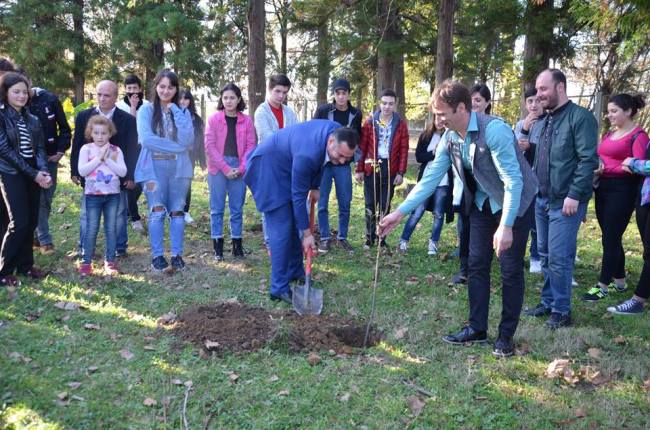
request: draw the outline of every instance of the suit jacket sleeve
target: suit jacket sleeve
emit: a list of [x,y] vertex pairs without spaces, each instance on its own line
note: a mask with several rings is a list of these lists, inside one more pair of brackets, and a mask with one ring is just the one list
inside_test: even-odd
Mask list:
[[57,97],[55,104],[55,117],[58,128],[57,148],[57,152],[64,153],[70,148],[72,133],[64,111],[61,103]]
[[71,177],[81,177],[78,170],[79,152],[81,148],[85,143],[84,132],[90,113],[84,110],[83,112],[79,113],[75,119],[75,128],[70,156],[71,173]]
[[134,181],[134,174],[139,153],[138,148],[138,138],[136,120],[132,115],[126,113],[124,121],[127,132],[125,136],[126,140],[125,145],[125,150],[123,155],[127,169],[127,173],[124,177],[125,181]]
[[309,228],[309,219],[307,213],[307,209],[306,202],[308,194],[314,183],[320,184],[320,170],[310,158],[298,155],[293,158],[292,167],[291,189],[294,217],[298,230],[304,230]]

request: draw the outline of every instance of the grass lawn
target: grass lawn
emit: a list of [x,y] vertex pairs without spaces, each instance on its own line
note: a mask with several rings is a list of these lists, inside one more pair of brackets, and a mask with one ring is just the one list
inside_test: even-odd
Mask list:
[[[364,428],[537,429],[554,428],[650,428],[650,315],[627,317],[609,315],[604,309],[630,295],[613,293],[601,303],[583,303],[577,298],[597,280],[600,263],[600,232],[592,210],[580,233],[576,278],[581,285],[574,293],[573,327],[549,333],[541,321],[522,318],[516,338],[520,354],[504,361],[491,356],[491,346],[455,347],[441,342],[440,337],[461,327],[467,316],[466,288],[450,286],[449,281],[458,266],[458,259],[425,255],[432,215],[425,215],[413,237],[408,255],[381,256],[376,323],[385,334],[384,342],[360,354],[338,357],[321,350],[321,362],[311,366],[306,353],[297,354],[269,346],[252,353],[205,358],[191,345],[180,345],[167,328],[157,326],[159,316],[171,312],[178,314],[193,306],[231,299],[272,310],[288,307],[268,301],[267,288],[270,268],[259,231],[252,230],[260,222],[251,199],[247,201],[244,245],[254,252],[242,263],[214,261],[211,251],[207,183],[199,171],[193,186],[192,213],[198,224],[185,230],[187,271],[170,276],[152,274],[147,238],[130,231],[130,257],[120,265],[124,274],[112,279],[99,276],[82,280],[67,253],[75,247],[78,236],[78,204],[81,191],[68,181],[68,168],[63,168],[51,219],[57,250],[52,256],[36,256],[37,264],[54,272],[40,284],[24,280],[14,299],[0,289],[0,428],[39,429]],[[337,249],[315,260],[316,285],[325,289],[325,313],[365,319],[369,316],[375,252],[363,251],[363,188],[355,184],[350,240],[358,251],[351,257]],[[635,224],[630,226],[625,237],[630,286],[635,285],[641,269],[641,244]],[[495,264],[489,336],[494,340],[500,312],[499,274]],[[526,306],[538,303],[542,276],[527,274]],[[455,224],[446,224],[440,244],[442,253],[450,254],[455,246]],[[568,367],[556,378],[547,377],[547,366],[556,359],[568,359]],[[79,309],[60,309],[61,301],[80,305]],[[388,240],[394,248],[399,233],[393,233]],[[335,216],[330,216],[332,227],[336,228]]]

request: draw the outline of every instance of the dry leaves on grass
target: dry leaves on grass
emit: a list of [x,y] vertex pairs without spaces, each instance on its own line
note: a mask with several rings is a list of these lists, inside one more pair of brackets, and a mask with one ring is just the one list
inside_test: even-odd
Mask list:
[[394,333],[393,332],[393,336],[395,340],[399,340],[403,339],[408,331],[408,328],[404,327],[399,327],[401,328],[396,329]]
[[134,354],[128,350],[126,349],[122,349],[121,351],[120,349],[120,354],[124,359],[129,360],[133,359],[134,358]]
[[146,397],[143,402],[144,405],[150,407],[157,405],[157,401],[154,399],[150,397]]
[[55,307],[64,310],[76,310],[80,308],[80,305],[77,303],[65,301],[59,301],[54,304]]
[[83,327],[87,330],[100,330],[100,326],[97,324],[89,323],[85,323]]
[[314,352],[310,352],[307,358],[308,362],[311,366],[314,366],[320,363],[321,362],[321,358],[318,354]]
[[570,385],[574,386],[581,381],[597,387],[612,381],[612,377],[604,374],[597,368],[593,366],[580,366],[579,370],[577,371],[572,368],[570,360],[566,359],[556,359],[548,365],[545,374],[549,379],[560,378]]
[[165,314],[158,318],[157,323],[160,325],[167,325],[171,324],[175,322],[177,318],[176,314],[172,312],[170,312]]
[[74,381],[67,384],[68,386],[69,387],[74,390],[75,389],[79,388],[81,385],[81,383],[79,382]]
[[408,397],[407,400],[408,407],[412,414],[416,416],[420,414],[426,403],[418,396],[414,395]]
[[588,352],[589,357],[596,359],[599,359],[601,355],[602,352],[603,351],[598,348],[589,348],[587,352]]

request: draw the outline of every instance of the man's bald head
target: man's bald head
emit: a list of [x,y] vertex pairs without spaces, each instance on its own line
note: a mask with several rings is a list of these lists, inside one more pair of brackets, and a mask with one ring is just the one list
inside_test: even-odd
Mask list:
[[118,87],[116,83],[110,80],[104,80],[99,82],[96,88],[98,108],[104,113],[108,112],[114,108],[117,100],[118,94]]

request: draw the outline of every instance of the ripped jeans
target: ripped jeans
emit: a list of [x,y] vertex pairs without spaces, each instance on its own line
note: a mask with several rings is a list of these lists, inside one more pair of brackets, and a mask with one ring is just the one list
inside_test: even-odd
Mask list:
[[[165,220],[169,214],[170,224],[170,250],[172,256],[179,256],[183,254],[184,231],[185,226],[183,210],[187,193],[191,182],[191,178],[176,178],[176,160],[153,160],[153,164],[156,180],[141,183],[148,205],[149,215],[148,228],[152,258],[164,255],[164,236]],[[153,210],[161,207],[164,210]]]

